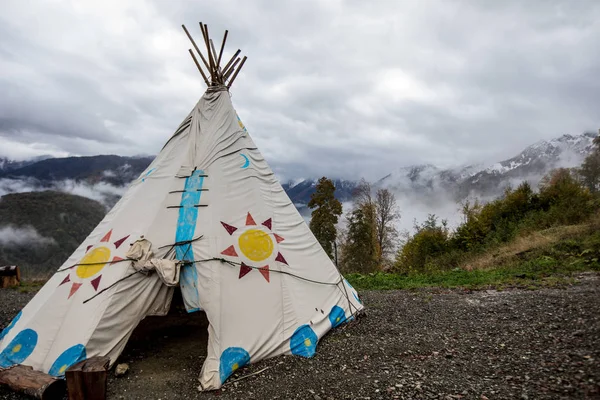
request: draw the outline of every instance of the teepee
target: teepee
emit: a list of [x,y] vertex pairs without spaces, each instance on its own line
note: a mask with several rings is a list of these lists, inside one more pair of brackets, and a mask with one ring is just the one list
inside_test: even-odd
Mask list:
[[107,356],[114,364],[140,320],[149,315],[165,315],[169,309],[175,285],[179,285],[188,312],[204,310],[210,323],[207,356],[199,377],[201,391],[219,388],[234,371],[246,364],[283,354],[313,357],[319,339],[331,329],[353,318],[363,308],[357,293],[342,276],[313,235],[267,164],[232,106],[229,90],[246,60],[239,57],[239,49],[227,63],[222,60],[227,30],[218,53],[209,35],[207,26],[200,23],[206,54],[202,53],[185,27],[185,31],[195,50],[190,53],[208,88],[148,168],[133,182],[120,200],[95,229],[0,335],[0,368],[22,364],[55,376],[64,376],[66,369],[78,361],[95,356]]

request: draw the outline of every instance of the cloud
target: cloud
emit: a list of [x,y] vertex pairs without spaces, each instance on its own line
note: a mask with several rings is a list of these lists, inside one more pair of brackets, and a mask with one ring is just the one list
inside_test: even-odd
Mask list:
[[56,245],[56,241],[52,238],[45,237],[41,235],[31,226],[15,227],[11,225],[0,226],[0,245],[8,247],[35,244]]
[[33,191],[44,190],[39,187],[39,183],[36,179],[29,178],[11,179],[7,178],[0,178],[0,197],[10,193],[30,192]]
[[127,186],[115,186],[107,182],[90,183],[82,181],[77,181],[69,179],[42,184],[34,178],[22,178],[16,179],[0,178],[0,197],[10,193],[17,193],[49,190],[53,190],[72,194],[92,199],[97,201],[108,207],[112,207],[116,202],[127,190]]
[[65,180],[54,183],[54,190],[60,191],[89,198],[97,201],[107,206],[112,206],[116,201],[119,198],[124,194],[127,189],[127,186],[115,186],[105,182],[101,182],[93,184],[85,182],[79,182],[72,180]]
[[143,1],[59,2],[28,4],[11,0],[4,3],[0,23],[0,92],[0,156],[39,154],[155,154],[203,93],[203,83],[186,51],[190,46],[179,25],[184,22],[198,39],[197,18],[203,18],[217,42],[225,28],[230,29],[226,59],[239,47],[250,57],[232,90],[232,100],[251,135],[280,179],[321,176],[376,179],[403,165],[430,163],[443,167],[506,158],[532,142],[600,127],[600,53],[596,51],[600,33],[600,3],[594,0],[481,1],[477,2],[433,0],[426,3],[383,0],[372,4],[357,1],[247,2],[227,0],[212,3]]

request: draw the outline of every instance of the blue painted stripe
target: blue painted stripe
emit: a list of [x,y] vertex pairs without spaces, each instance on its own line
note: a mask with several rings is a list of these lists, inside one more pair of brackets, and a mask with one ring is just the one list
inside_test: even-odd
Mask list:
[[[202,188],[204,177],[199,175],[204,175],[203,170],[196,170],[186,180],[184,190],[181,199],[176,236],[176,242],[185,241],[193,239],[198,215],[198,208],[194,206],[199,204],[202,192],[198,189]],[[197,287],[197,273],[195,264],[183,266],[180,275],[180,285],[185,304],[188,312],[198,311],[199,307],[199,295]],[[194,260],[194,256],[192,244],[185,245],[176,247],[176,259],[188,261]]]

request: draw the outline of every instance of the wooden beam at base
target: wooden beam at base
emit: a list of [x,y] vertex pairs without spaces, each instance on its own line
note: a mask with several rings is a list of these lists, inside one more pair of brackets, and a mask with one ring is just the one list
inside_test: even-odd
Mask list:
[[61,399],[64,397],[66,388],[64,380],[55,378],[45,373],[33,370],[33,367],[17,365],[6,369],[0,369],[0,385],[5,385],[14,391],[28,395],[41,400]]
[[110,361],[109,357],[94,357],[82,361],[70,367],[66,372],[66,376],[69,400],[106,400],[106,390],[108,373],[108,369]]

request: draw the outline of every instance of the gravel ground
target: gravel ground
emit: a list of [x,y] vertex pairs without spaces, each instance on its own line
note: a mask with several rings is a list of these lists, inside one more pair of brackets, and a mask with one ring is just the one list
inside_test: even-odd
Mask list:
[[[368,310],[359,320],[337,329],[321,340],[315,358],[278,357],[244,368],[233,376],[233,380],[269,368],[259,374],[229,383],[222,390],[198,394],[196,381],[205,353],[207,321],[202,314],[188,316],[176,315],[145,320],[134,334],[119,362],[128,362],[131,368],[125,377],[115,378],[112,373],[109,379],[109,399],[177,399],[181,398],[262,399],[395,399],[515,399],[600,398],[600,276],[586,273],[577,285],[561,289],[491,291],[433,290],[415,291],[371,291],[360,293]],[[32,295],[4,289],[0,291],[0,326],[5,326]],[[1,399],[18,399],[22,398],[0,388]]]

